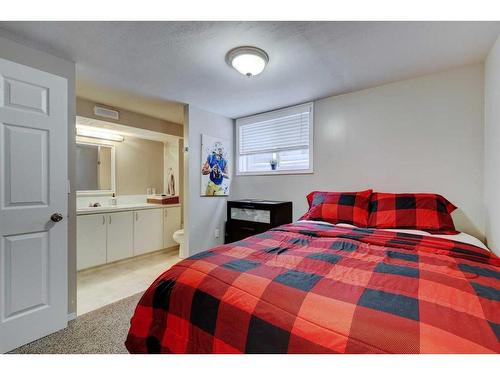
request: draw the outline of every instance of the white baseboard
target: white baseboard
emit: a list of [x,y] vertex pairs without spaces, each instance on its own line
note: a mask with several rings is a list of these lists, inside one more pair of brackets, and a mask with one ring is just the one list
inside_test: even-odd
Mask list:
[[77,315],[77,313],[75,312],[71,313],[70,312],[67,316],[67,318],[68,322],[72,320],[76,319]]

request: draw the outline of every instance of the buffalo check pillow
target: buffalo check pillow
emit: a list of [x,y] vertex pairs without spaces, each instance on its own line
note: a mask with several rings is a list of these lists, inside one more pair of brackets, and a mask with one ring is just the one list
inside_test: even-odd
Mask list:
[[457,234],[450,214],[457,208],[441,195],[425,193],[384,193],[374,192],[371,197],[370,212],[368,226],[371,227],[385,229],[389,228],[416,229],[425,231],[436,234]]
[[309,211],[300,218],[300,220],[306,220],[325,221],[333,224],[342,223],[351,224],[360,227],[366,227],[368,222],[370,199],[373,190],[367,190],[359,192],[325,192],[315,191],[308,194],[307,198],[309,205]]

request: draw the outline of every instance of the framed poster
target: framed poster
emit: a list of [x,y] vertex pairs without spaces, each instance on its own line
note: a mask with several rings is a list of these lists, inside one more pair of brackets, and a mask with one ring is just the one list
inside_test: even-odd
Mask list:
[[229,196],[230,182],[231,153],[228,140],[202,134],[201,151],[201,196]]

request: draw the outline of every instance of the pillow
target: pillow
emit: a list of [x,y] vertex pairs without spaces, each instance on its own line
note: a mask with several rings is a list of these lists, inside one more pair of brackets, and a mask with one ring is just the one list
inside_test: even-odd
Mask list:
[[389,228],[414,229],[426,231],[430,233],[451,234],[457,234],[450,214],[457,208],[441,195],[424,193],[384,193],[374,192],[371,198],[370,212],[368,226],[370,227],[386,229]]
[[368,221],[370,200],[372,189],[359,192],[326,192],[314,191],[307,195],[307,199],[309,204],[309,211],[300,218],[300,220],[311,220],[331,222],[332,224],[343,223],[351,224],[360,227],[367,227]]

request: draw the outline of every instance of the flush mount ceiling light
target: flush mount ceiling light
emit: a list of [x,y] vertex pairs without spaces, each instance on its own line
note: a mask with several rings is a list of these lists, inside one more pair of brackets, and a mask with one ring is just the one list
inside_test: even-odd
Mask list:
[[235,69],[242,74],[251,77],[260,74],[264,69],[269,60],[268,54],[260,48],[248,46],[241,46],[243,47],[238,47],[231,50],[226,54],[226,60],[227,64]]

